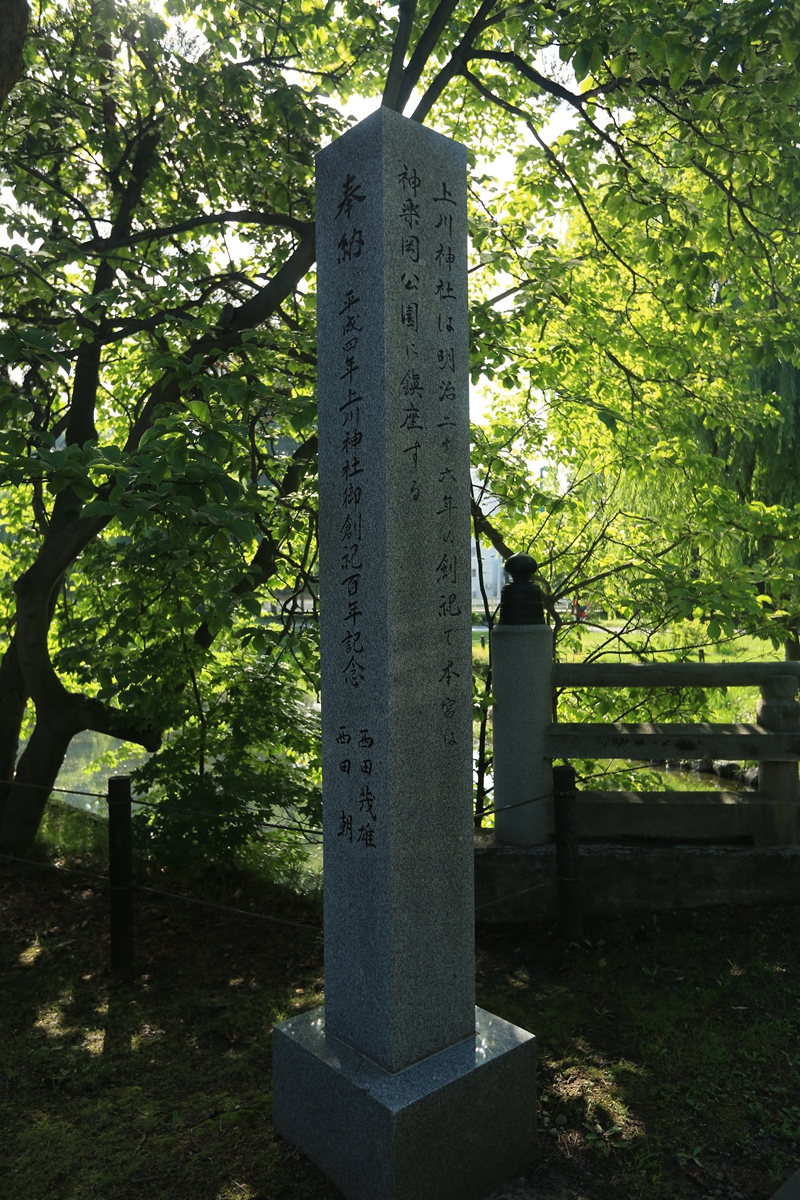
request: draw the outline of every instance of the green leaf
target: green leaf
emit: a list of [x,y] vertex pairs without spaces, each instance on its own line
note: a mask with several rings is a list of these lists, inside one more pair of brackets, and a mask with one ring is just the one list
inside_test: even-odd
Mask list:
[[572,65],[576,79],[579,83],[586,77],[589,72],[594,46],[592,42],[582,43],[572,60]]
[[201,423],[210,423],[210,412],[208,406],[205,402],[194,400],[189,400],[185,402],[185,406]]

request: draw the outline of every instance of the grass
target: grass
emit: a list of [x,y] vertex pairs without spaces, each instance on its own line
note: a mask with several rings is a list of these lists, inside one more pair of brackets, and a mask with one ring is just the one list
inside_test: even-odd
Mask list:
[[[82,814],[54,805],[35,857],[72,868],[74,875],[0,862],[4,1003],[0,1012],[0,1196],[23,1200],[301,1200],[333,1200],[340,1193],[271,1130],[271,1030],[276,1021],[321,1003],[325,991],[318,896],[273,883],[254,870],[205,866],[182,889],[230,905],[305,923],[304,930],[260,922],[145,894],[136,897],[138,973],[130,986],[114,980],[108,971],[107,898],[101,883],[104,829]],[[583,941],[563,950],[547,927],[477,927],[477,1003],[537,1033],[539,1048],[539,1149],[518,1188],[531,1197],[555,1179],[567,1192],[597,1199],[700,1200],[720,1187],[753,1200],[765,1200],[800,1164],[800,954],[797,909],[729,909],[594,923]]]
[[686,1181],[710,1191],[725,1182],[746,1196],[766,1196],[797,1167],[800,1114],[798,1107],[798,1007],[789,979],[798,970],[796,938],[785,933],[786,912],[719,912],[605,924],[568,954],[561,983],[542,990],[539,1006],[512,1001],[510,984],[530,988],[533,978],[524,965],[506,974],[506,987],[487,1001],[502,1016],[517,1011],[543,1033],[542,1103],[548,1115],[565,1114],[564,1151],[581,1155],[591,1151],[614,1162],[617,1192],[626,1196],[693,1194]]
[[[254,1197],[261,1179],[270,1198],[337,1195],[319,1174],[271,1134],[271,1025],[321,1001],[320,895],[277,885],[254,870],[205,866],[175,891],[301,923],[302,928],[258,922],[143,893],[136,894],[137,977],[131,986],[114,979],[108,969],[107,892],[95,875],[104,875],[105,825],[58,803],[52,806],[33,857],[38,863],[58,862],[69,874],[0,862],[0,907],[5,935],[1,951],[5,983],[0,1032],[3,1047],[0,1104],[0,1195],[26,1200],[141,1197]],[[157,874],[146,882],[168,892],[171,882]]]

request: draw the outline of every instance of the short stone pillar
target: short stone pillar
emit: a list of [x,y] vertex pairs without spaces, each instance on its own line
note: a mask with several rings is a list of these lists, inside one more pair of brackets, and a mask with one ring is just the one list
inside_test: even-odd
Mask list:
[[491,632],[493,698],[493,760],[495,835],[498,842],[510,845],[534,845],[548,842],[553,824],[552,765],[545,755],[545,733],[553,718],[552,672],[553,660],[553,632],[545,622],[540,589],[529,580],[537,565],[528,555],[515,554],[504,565],[513,580],[502,589],[499,617]]
[[314,1161],[351,1200],[478,1200],[522,1169],[535,1152],[535,1039],[525,1031],[475,1007],[472,752],[466,153],[464,147],[383,107],[322,151],[317,160],[319,507],[325,938],[325,1006],[274,1027],[273,1127]]
[[[761,698],[756,705],[757,721],[763,728],[776,732],[794,732],[800,729],[800,705],[797,701],[798,681],[794,675],[776,674],[760,686]],[[779,802],[796,803],[800,800],[800,783],[798,777],[798,763],[788,761],[763,761],[759,764],[758,775],[759,792],[764,798]]]

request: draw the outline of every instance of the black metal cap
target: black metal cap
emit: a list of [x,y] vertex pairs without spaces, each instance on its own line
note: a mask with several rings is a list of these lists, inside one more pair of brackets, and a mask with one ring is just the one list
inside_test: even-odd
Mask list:
[[505,569],[512,577],[512,581],[503,586],[497,622],[506,625],[545,625],[545,620],[541,589],[531,581],[530,576],[538,569],[534,558],[522,553],[518,553],[511,556],[504,565]]

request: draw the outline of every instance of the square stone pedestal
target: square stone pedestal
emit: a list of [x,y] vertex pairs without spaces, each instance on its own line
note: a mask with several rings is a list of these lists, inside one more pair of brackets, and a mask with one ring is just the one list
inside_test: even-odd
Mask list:
[[349,1200],[479,1200],[521,1171],[534,1155],[536,1039],[531,1034],[477,1007],[475,1036],[392,1075],[325,1030],[323,1008],[276,1025],[273,1036],[274,1064],[273,1118],[275,1131],[315,1162]]

